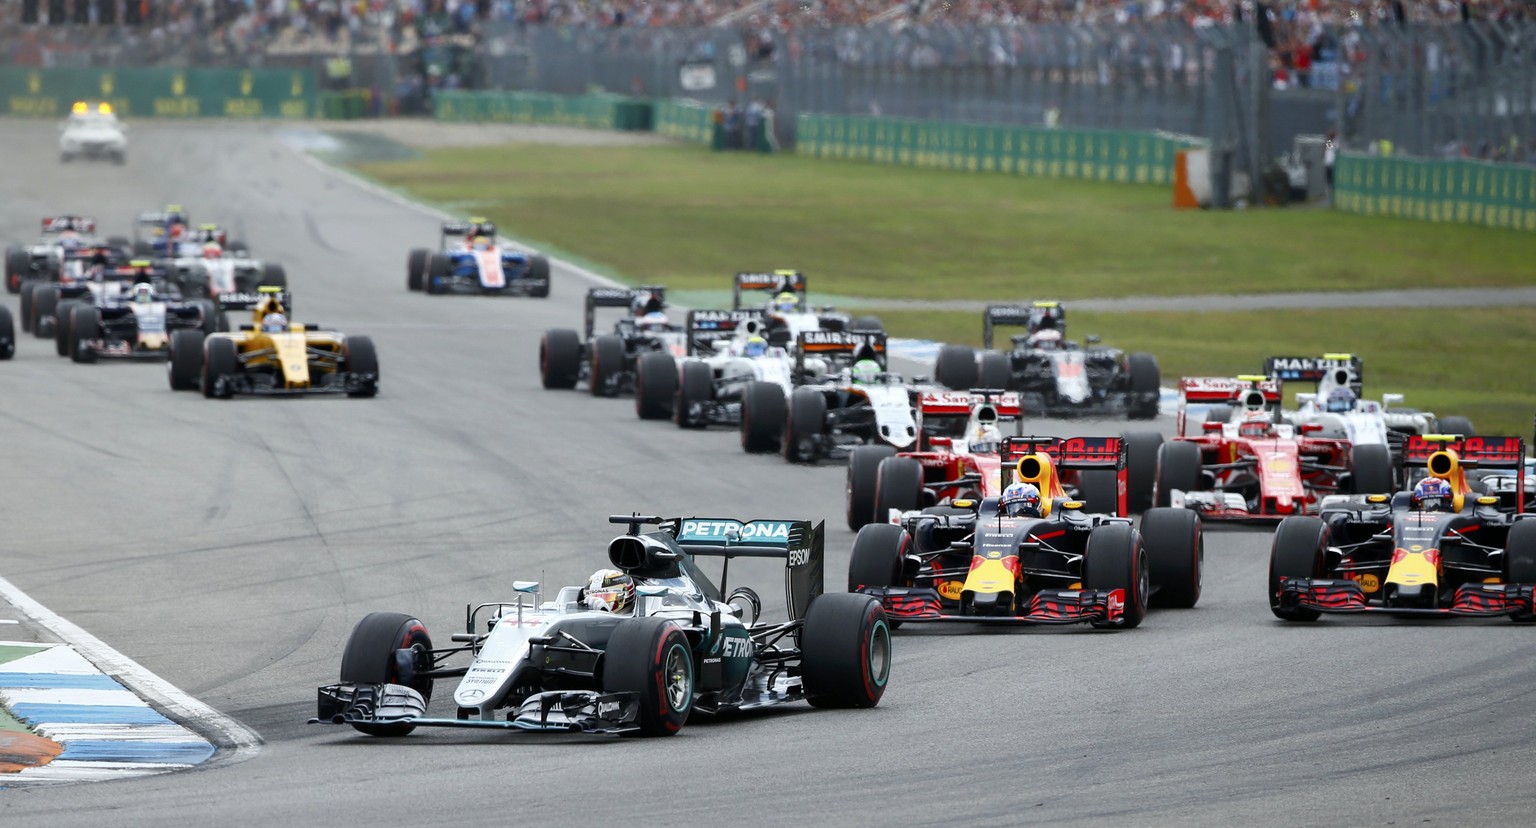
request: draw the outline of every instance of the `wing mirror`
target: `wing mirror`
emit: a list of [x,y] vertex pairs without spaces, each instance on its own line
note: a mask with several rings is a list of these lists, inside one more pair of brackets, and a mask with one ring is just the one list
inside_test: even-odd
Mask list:
[[1091,334],[1085,337],[1086,344],[1091,345],[1095,345],[1101,343],[1102,340],[1100,336],[1096,334]]
[[1383,395],[1382,400],[1384,407],[1389,407],[1403,403],[1405,398],[1403,394],[1397,393],[1388,393]]

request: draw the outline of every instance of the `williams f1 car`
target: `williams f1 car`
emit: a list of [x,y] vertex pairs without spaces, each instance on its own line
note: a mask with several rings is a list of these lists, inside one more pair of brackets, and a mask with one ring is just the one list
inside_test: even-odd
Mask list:
[[853,316],[830,307],[815,308],[809,303],[807,279],[803,273],[790,269],[782,269],[770,272],[741,272],[734,276],[732,310],[742,310],[751,304],[745,301],[743,293],[766,293],[770,297],[758,306],[765,312],[765,337],[771,346],[791,348],[801,333],[808,331],[837,331],[884,332],[883,322],[876,316]]
[[[593,396],[616,396],[636,391],[637,363],[644,354],[659,351],[678,358],[687,354],[684,328],[665,320],[665,286],[647,285],[635,289],[599,287],[590,288],[585,300],[583,333],[564,328],[547,330],[541,340],[539,356],[542,386],[547,389],[571,389],[584,382]],[[627,313],[616,321],[611,334],[596,334],[596,311],[600,308],[624,308]],[[670,397],[673,389],[667,388],[665,396]]]
[[[823,528],[806,521],[662,518],[633,515],[609,518],[630,528],[609,544],[609,562],[632,578],[636,595],[631,605],[616,612],[589,609],[580,586],[563,587],[553,601],[540,602],[536,582],[514,582],[515,600],[467,607],[465,632],[451,636],[456,646],[436,648],[423,623],[407,614],[371,613],[356,626],[343,651],[340,682],[319,688],[317,723],[347,725],[372,736],[404,736],[418,726],[667,736],[678,733],[692,715],[747,710],[804,700],[819,708],[870,708],[879,703],[889,677],[891,641],[885,614],[876,600],[864,595],[823,594]],[[760,599],[746,587],[726,595],[699,569],[698,557],[771,559],[785,561],[788,621],[759,622]],[[437,680],[458,678],[451,717],[429,717],[427,709]],[[447,666],[454,657],[468,657],[467,666]]]

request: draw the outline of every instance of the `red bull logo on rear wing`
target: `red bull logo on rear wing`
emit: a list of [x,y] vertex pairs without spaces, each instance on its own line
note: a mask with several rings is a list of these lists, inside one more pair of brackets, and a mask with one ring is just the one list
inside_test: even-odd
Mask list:
[[1015,462],[1031,454],[1043,454],[1051,458],[1054,465],[1060,469],[1120,469],[1124,464],[1123,443],[1118,436],[1064,438],[1037,436],[1008,437],[1004,444],[1002,457],[1005,464]]
[[1454,435],[1411,435],[1404,444],[1402,454],[1404,464],[1411,466],[1425,466],[1436,452],[1450,451],[1455,453],[1460,465],[1469,468],[1498,469],[1520,469],[1524,466],[1526,450],[1524,440],[1518,437],[1505,436],[1467,437],[1458,438]]

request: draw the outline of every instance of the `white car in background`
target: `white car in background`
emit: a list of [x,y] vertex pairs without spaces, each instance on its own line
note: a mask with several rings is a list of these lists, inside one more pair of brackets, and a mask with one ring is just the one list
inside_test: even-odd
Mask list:
[[69,118],[61,127],[60,148],[60,160],[66,163],[77,158],[109,159],[118,164],[123,164],[126,158],[126,145],[125,126],[118,120],[109,103],[75,102]]

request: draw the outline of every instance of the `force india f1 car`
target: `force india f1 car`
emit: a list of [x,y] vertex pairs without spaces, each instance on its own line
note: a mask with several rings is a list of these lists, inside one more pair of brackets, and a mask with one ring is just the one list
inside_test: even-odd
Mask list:
[[[886,372],[886,335],[881,332],[805,331],[798,336],[795,351],[797,386],[789,397],[780,450],[788,462],[814,463],[821,459],[843,460],[858,445],[885,444],[902,451],[917,444],[917,426],[913,411],[914,396],[922,389],[906,384],[901,376]],[[838,371],[829,366],[826,377],[813,381],[806,367],[806,360],[813,356],[835,361]],[[856,377],[851,370],[862,362],[874,362],[880,369],[873,377]]]
[[[804,700],[820,708],[870,708],[879,703],[889,676],[891,641],[885,613],[872,597],[842,593],[823,594],[823,528],[805,521],[661,518],[633,515],[611,517],[610,522],[629,524],[629,532],[609,543],[609,561],[634,579],[636,597],[630,610],[616,613],[586,609],[581,586],[562,587],[554,601],[539,603],[535,582],[513,582],[517,600],[466,608],[466,632],[452,636],[458,647],[435,648],[425,627],[410,615],[371,613],[356,626],[343,653],[340,683],[319,688],[317,723],[346,724],[370,735],[402,736],[421,726],[668,736],[677,733],[694,713],[715,714]],[[768,558],[785,560],[788,621],[759,622],[760,601],[753,590],[741,588],[726,596],[700,570],[698,556]],[[454,714],[450,719],[426,716],[436,679],[462,678],[453,694]],[[468,666],[450,667],[444,663],[460,654],[470,657]],[[658,531],[640,533],[644,524],[657,524]]]
[[[1403,463],[1415,472],[1446,481],[1453,496],[1448,504],[1414,504],[1411,492],[1325,498],[1318,516],[1289,517],[1278,525],[1270,557],[1269,597],[1273,614],[1286,621],[1313,621],[1322,613],[1378,612],[1414,616],[1508,616],[1519,623],[1536,621],[1532,597],[1536,585],[1536,515],[1521,512],[1517,505],[1524,502],[1525,441],[1515,437],[1456,437],[1452,435],[1410,436],[1403,449]],[[1512,499],[1480,494],[1466,478],[1469,469],[1516,470],[1517,493]]]
[[[447,222],[442,225],[440,252],[431,252],[425,249],[413,249],[408,256],[408,289],[433,294],[509,295],[544,298],[549,295],[551,283],[550,264],[545,256],[502,248],[497,242],[496,226],[483,218],[473,218],[468,222]],[[449,239],[463,239],[455,244]]]
[[1009,438],[1003,457],[1003,471],[1015,481],[1035,484],[1041,492],[1041,514],[1037,517],[1008,516],[999,510],[997,498],[954,500],[950,506],[903,514],[898,524],[871,523],[858,531],[850,560],[849,589],[880,598],[893,623],[951,621],[1015,624],[1088,623],[1098,628],[1127,629],[1140,625],[1148,606],[1193,607],[1199,599],[1203,567],[1203,532],[1198,514],[1182,509],[1150,509],[1143,517],[1139,532],[1125,515],[1123,495],[1114,514],[1089,513],[1084,502],[1068,498],[1059,471],[1064,468],[1105,471],[1116,476],[1119,493],[1125,486],[1124,453],[1118,438],[1023,438]]
[[287,322],[287,294],[277,287],[259,287],[260,301],[255,305],[253,324],[242,325],[238,331],[204,336],[201,331],[177,331],[171,339],[167,370],[172,390],[192,390],[200,387],[205,398],[227,398],[236,394],[265,395],[301,395],[344,392],[351,397],[372,397],[378,392],[379,368],[375,349],[370,337],[345,335],[322,327]]
[[[539,356],[542,386],[547,389],[570,389],[585,381],[592,396],[616,396],[635,391],[637,361],[644,354],[657,350],[681,357],[687,353],[684,328],[665,321],[665,286],[647,285],[636,289],[597,287],[588,290],[584,310],[584,337],[571,329],[548,329],[541,340]],[[596,334],[596,308],[624,308],[628,313],[615,322],[612,334]]]
[[[1157,361],[1150,353],[1127,353],[1101,345],[1098,336],[1088,336],[1084,347],[1065,339],[1065,312],[1058,302],[1038,301],[1030,305],[989,305],[984,312],[983,339],[985,350],[978,355],[971,347],[945,344],[937,355],[934,380],[952,389],[963,390],[978,386],[1004,388],[1020,392],[1025,410],[1044,416],[1123,416],[1133,419],[1152,419],[1158,415],[1161,377]],[[1028,333],[1012,337],[1011,351],[993,351],[995,329],[1006,326],[1024,326]]]

